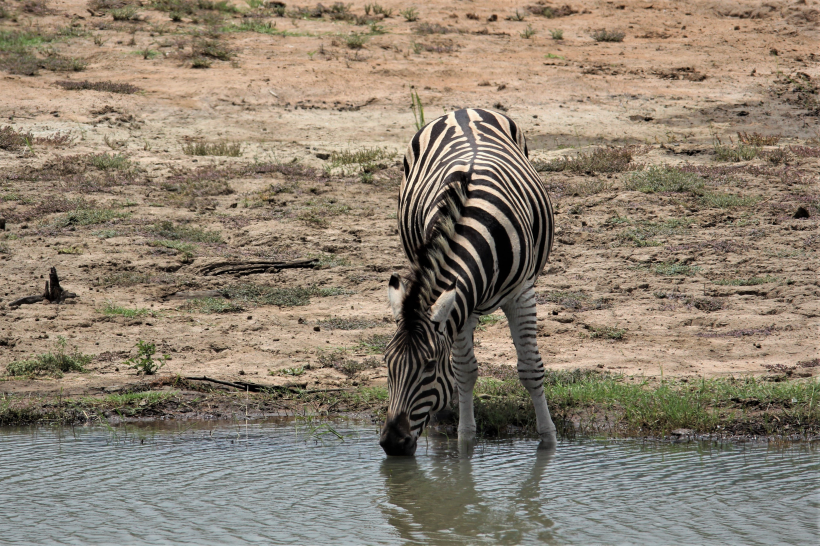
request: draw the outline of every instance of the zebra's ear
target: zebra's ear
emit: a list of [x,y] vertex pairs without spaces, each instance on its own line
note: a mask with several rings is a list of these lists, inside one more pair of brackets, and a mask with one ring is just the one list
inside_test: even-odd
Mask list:
[[452,288],[442,293],[430,309],[430,320],[438,325],[438,330],[442,331],[453,308],[455,301],[455,294],[456,296],[455,285]]
[[400,277],[397,273],[393,273],[390,279],[388,289],[388,300],[395,320],[398,320],[405,295],[405,286]]

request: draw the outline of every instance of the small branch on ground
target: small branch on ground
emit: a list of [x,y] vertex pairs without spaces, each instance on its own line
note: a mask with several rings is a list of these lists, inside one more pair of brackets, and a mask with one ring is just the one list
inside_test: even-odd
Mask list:
[[239,276],[244,276],[259,273],[275,273],[282,269],[293,268],[313,268],[319,264],[318,259],[309,259],[290,262],[281,262],[265,260],[258,260],[242,262],[217,262],[204,265],[199,268],[199,274],[207,276],[212,276],[228,274]]

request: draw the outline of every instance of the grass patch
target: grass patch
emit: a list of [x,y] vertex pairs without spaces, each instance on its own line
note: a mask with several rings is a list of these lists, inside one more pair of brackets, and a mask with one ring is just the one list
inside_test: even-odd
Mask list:
[[40,69],[55,71],[80,71],[85,69],[86,63],[80,59],[62,56],[51,46],[45,46],[61,38],[60,33],[50,34],[38,32],[0,30],[0,68],[10,73],[31,76],[38,75]]
[[385,148],[377,147],[365,148],[355,150],[335,151],[331,153],[330,160],[332,166],[335,167],[354,164],[364,165],[384,161],[390,161],[396,156],[396,152]]
[[[545,392],[551,411],[558,422],[574,417],[593,422],[588,425],[591,430],[609,429],[609,433],[631,435],[664,435],[676,429],[690,429],[698,433],[738,434],[753,435],[816,433],[820,425],[820,390],[816,381],[791,381],[769,382],[752,378],[726,378],[651,382],[647,380],[632,382],[621,376],[578,371],[572,373],[546,371]],[[508,433],[514,426],[535,434],[535,416],[529,396],[517,380],[481,377],[476,386],[476,420],[481,434],[492,436]]]
[[219,231],[208,231],[200,228],[177,225],[170,221],[162,221],[157,223],[148,230],[162,240],[195,242],[200,243],[211,243],[216,244],[224,242]]
[[50,352],[29,358],[25,360],[11,362],[6,367],[6,375],[15,376],[33,377],[40,376],[50,376],[58,378],[62,377],[64,373],[75,372],[84,372],[86,367],[91,361],[93,357],[89,355],[85,355],[76,350],[70,353],[66,353],[67,341],[60,335],[56,344],[56,352]]
[[660,222],[640,222],[633,227],[627,229],[618,234],[618,240],[620,244],[630,243],[637,247],[643,247],[660,246],[664,243],[653,238],[660,236],[668,236],[678,234],[690,226],[694,221],[694,219],[688,218],[675,218]]
[[157,274],[145,273],[134,271],[122,271],[103,277],[97,279],[94,284],[101,287],[110,287],[114,286],[125,287],[135,286],[141,284],[176,284],[176,278],[169,274]]
[[769,275],[761,277],[740,278],[728,279],[722,279],[714,281],[714,284],[732,286],[755,286],[770,283],[777,282],[779,278]]
[[110,394],[101,399],[88,398],[84,401],[97,405],[107,407],[114,406],[113,410],[129,406],[138,406],[142,408],[159,404],[179,394],[179,391],[144,391],[118,394],[120,393]]
[[627,180],[625,185],[626,189],[648,193],[671,192],[685,192],[699,194],[703,187],[703,180],[696,173],[684,172],[677,169],[665,166],[657,166],[653,165],[642,171],[632,173]]
[[592,37],[596,42],[622,42],[625,37],[625,33],[621,31],[598,30],[598,31],[593,32]]
[[72,144],[73,139],[69,134],[59,132],[52,135],[35,137],[31,132],[26,132],[22,130],[16,130],[9,126],[0,128],[0,148],[11,151],[26,148],[33,152],[33,146],[38,146],[42,145],[49,146],[60,146]]
[[316,286],[279,288],[248,283],[227,286],[223,291],[226,297],[241,303],[256,305],[274,305],[282,307],[291,307],[309,305],[311,297],[325,297],[349,294],[346,290],[335,288],[321,288]]
[[330,225],[328,219],[329,218],[349,213],[351,209],[346,205],[338,202],[334,199],[312,199],[307,201],[302,209],[298,213],[297,218],[312,226],[320,228],[326,228]]
[[54,83],[66,90],[91,90],[103,92],[107,92],[121,94],[132,94],[141,91],[140,87],[125,83],[117,83],[109,81],[91,82],[87,81],[58,81]]
[[79,59],[61,56],[52,46],[45,46],[61,38],[60,33],[50,34],[39,32],[0,30],[0,68],[10,73],[31,76],[39,74],[39,69],[46,69],[54,71],[79,71],[85,68],[85,62]]
[[558,172],[565,171],[580,174],[608,173],[621,172],[638,168],[632,161],[636,150],[635,146],[626,146],[622,147],[614,147],[600,148],[587,153],[581,152],[575,157],[566,156],[548,161],[533,161],[533,167],[540,172]]
[[[217,40],[209,40],[198,40],[192,43],[192,57],[195,59],[215,59],[223,61],[228,61],[234,56],[233,52],[223,44]],[[207,154],[211,156],[216,154]]]
[[348,48],[353,49],[359,49],[363,48],[368,38],[366,35],[353,32],[345,37],[345,43]]
[[359,318],[355,319],[334,318],[317,321],[316,325],[325,330],[359,330],[373,328],[385,324],[381,322]]
[[179,205],[191,205],[201,198],[220,195],[228,195],[235,193],[228,183],[229,179],[237,176],[237,171],[230,168],[221,168],[210,166],[207,166],[188,171],[177,170],[162,183],[162,189],[177,195],[172,196],[172,202]]
[[702,195],[699,200],[703,206],[713,208],[734,208],[751,206],[757,203],[761,198],[757,196],[741,196],[732,194],[718,193],[713,193],[709,192]]
[[151,246],[167,248],[175,250],[181,254],[185,261],[190,261],[194,257],[197,247],[193,244],[181,241],[167,240],[157,240],[149,242],[150,247]]
[[394,336],[391,334],[375,334],[359,341],[355,348],[358,350],[362,350],[370,354],[384,354],[387,345]]
[[734,162],[749,161],[757,157],[760,151],[758,147],[745,144],[742,142],[735,146],[729,146],[723,145],[719,140],[714,143],[715,160],[719,161]]
[[65,213],[51,222],[51,227],[63,228],[71,226],[81,226],[101,224],[115,220],[129,217],[131,213],[104,208],[91,208],[89,209],[79,209]]
[[198,298],[187,301],[182,307],[185,311],[212,314],[239,312],[243,311],[244,307],[231,301],[221,298]]
[[114,21],[130,21],[137,20],[139,16],[139,10],[135,6],[131,5],[126,5],[122,8],[110,9],[109,14],[113,17]]
[[479,318],[478,325],[479,328],[485,328],[488,326],[492,326],[500,322],[504,321],[506,317],[504,316],[492,314],[487,314],[489,315],[484,315]]
[[237,157],[241,156],[242,143],[230,143],[224,142],[213,143],[195,142],[183,145],[182,149],[184,154],[196,156],[214,156]]
[[586,325],[585,327],[589,332],[589,337],[593,339],[598,339],[621,340],[623,339],[627,329],[607,326],[596,326]]
[[131,168],[131,162],[127,157],[121,154],[113,154],[103,153],[98,155],[92,155],[88,157],[88,163],[100,170],[125,170]]
[[418,11],[415,7],[411,7],[399,11],[400,15],[408,22],[413,22],[417,21],[419,15]]
[[106,304],[101,311],[104,315],[113,316],[122,316],[128,318],[136,318],[144,316],[155,316],[155,312],[145,308],[129,308],[113,304],[112,302],[106,302]]
[[317,360],[318,364],[323,368],[333,368],[347,376],[352,377],[358,373],[365,370],[381,366],[382,364],[380,360],[371,357],[361,361],[349,358],[346,349],[336,349],[331,352],[319,352]]
[[281,369],[276,371],[270,370],[268,375],[291,376],[300,376],[304,374],[306,370],[302,365],[298,367],[293,367]]

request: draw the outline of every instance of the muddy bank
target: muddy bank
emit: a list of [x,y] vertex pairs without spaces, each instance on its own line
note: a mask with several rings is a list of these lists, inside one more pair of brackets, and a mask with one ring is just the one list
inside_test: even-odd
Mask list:
[[[676,382],[638,381],[578,371],[548,376],[547,394],[551,410],[562,437],[572,437],[577,434],[601,434],[616,437],[743,440],[767,438],[771,440],[815,440],[820,432],[820,396],[814,383],[802,381],[739,379],[710,381],[695,385]],[[126,387],[105,388],[91,396],[53,395],[5,395],[0,406],[0,425],[74,425],[104,423],[111,425],[158,420],[223,420],[240,421],[299,415],[326,417],[346,416],[368,419],[377,425],[383,421],[387,403],[387,390],[382,387],[357,387],[311,392],[297,387],[281,388],[265,392],[252,392],[205,381],[166,376]],[[514,434],[533,435],[535,430],[534,412],[526,392],[513,380],[501,376],[482,378],[477,385],[475,403],[478,432],[485,437]],[[438,413],[431,429],[451,435],[457,434],[458,409],[454,406]]]

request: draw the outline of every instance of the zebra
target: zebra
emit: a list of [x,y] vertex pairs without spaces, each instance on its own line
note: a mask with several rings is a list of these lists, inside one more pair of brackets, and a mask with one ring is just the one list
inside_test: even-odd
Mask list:
[[543,442],[554,446],[556,430],[551,418],[543,390],[544,369],[536,339],[536,303],[533,285],[546,263],[553,244],[554,227],[552,206],[541,179],[529,162],[525,137],[517,124],[505,115],[482,109],[462,109],[445,115],[424,126],[412,139],[406,151],[398,208],[398,221],[402,247],[412,266],[407,279],[393,272],[388,283],[388,300],[398,329],[386,348],[389,399],[387,417],[380,435],[380,445],[388,455],[414,455],[418,438],[433,414],[445,408],[457,387],[459,404],[459,441],[474,439],[476,431],[472,393],[479,373],[473,349],[473,332],[480,317],[500,307],[506,315],[518,357],[517,369],[520,381],[532,397],[537,419],[537,430]]

